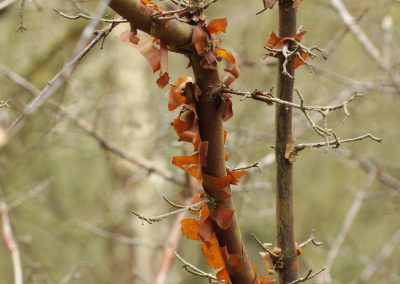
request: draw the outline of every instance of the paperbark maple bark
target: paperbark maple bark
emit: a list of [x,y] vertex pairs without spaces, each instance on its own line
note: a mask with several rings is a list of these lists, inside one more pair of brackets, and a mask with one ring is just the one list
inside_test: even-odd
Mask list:
[[[170,46],[184,49],[190,59],[195,77],[196,83],[203,92],[197,105],[197,112],[199,119],[199,128],[202,141],[208,141],[207,166],[203,168],[204,173],[217,177],[227,176],[225,162],[224,139],[223,121],[217,103],[217,98],[210,99],[207,95],[209,91],[209,87],[220,85],[221,81],[217,70],[205,69],[200,65],[201,57],[197,55],[191,42],[192,38],[193,26],[176,20],[158,21],[152,17],[152,10],[141,4],[141,0],[111,0],[109,4],[112,9],[130,22],[131,26],[150,34],[164,41]],[[219,244],[222,247],[226,246],[228,253],[236,255],[241,262],[242,266],[240,270],[225,264],[233,284],[260,284],[248,258],[237,221],[236,215],[234,213],[231,226],[226,230],[222,230],[214,222],[214,227]],[[234,210],[231,197],[220,201],[227,208]]]
[[[202,94],[197,105],[197,112],[199,119],[199,127],[201,140],[209,142],[208,147],[207,166],[202,169],[206,174],[218,177],[222,177],[227,175],[225,163],[224,136],[223,122],[217,102],[217,98],[211,99],[208,95],[212,87],[222,85],[217,70],[205,69],[201,67],[200,62],[202,58],[195,55],[190,57],[193,70],[195,76],[196,84],[200,87]],[[237,255],[238,259],[242,261],[242,270],[236,271],[235,267],[226,266],[233,284],[257,284],[259,282],[248,258],[237,220],[236,214],[234,213],[231,226],[226,230],[221,230],[215,222],[214,228],[220,247],[226,246],[228,253]],[[234,210],[232,198],[228,198],[221,201],[224,207]]]
[[[276,107],[276,139],[275,150],[277,170],[276,173],[276,213],[277,241],[278,245],[282,250],[282,255],[284,264],[282,269],[279,269],[279,279],[281,284],[289,283],[298,279],[298,271],[297,254],[294,237],[293,191],[293,165],[285,156],[286,149],[287,145],[292,143],[292,108],[287,106],[278,104]],[[296,32],[296,9],[291,7],[294,5],[292,0],[279,0],[279,37],[292,37]],[[293,90],[294,80],[283,73],[284,56],[280,56],[279,60],[277,93],[279,98],[286,101],[292,102],[293,98]],[[291,61],[287,66],[287,71],[294,77],[294,68]]]

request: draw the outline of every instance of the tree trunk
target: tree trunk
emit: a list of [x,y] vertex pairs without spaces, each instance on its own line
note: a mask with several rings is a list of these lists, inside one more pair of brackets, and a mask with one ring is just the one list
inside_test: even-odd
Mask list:
[[[218,177],[226,176],[225,156],[224,145],[224,134],[223,123],[216,99],[210,99],[207,95],[211,87],[220,85],[221,83],[217,70],[204,69],[200,65],[201,57],[195,56],[191,56],[190,58],[197,85],[201,88],[202,94],[197,105],[197,112],[199,119],[199,126],[201,141],[209,141],[207,159],[207,166],[202,169],[206,174]],[[214,227],[219,244],[222,247],[226,246],[229,254],[235,254],[242,262],[242,267],[241,271],[236,271],[233,267],[227,266],[228,271],[233,284],[255,284],[259,283],[249,261],[238,224],[235,212],[234,213],[231,226],[226,230],[221,230],[214,222]],[[227,208],[234,209],[232,202],[232,198],[222,200],[222,204]]]
[[[293,198],[293,187],[292,182],[293,166],[285,156],[286,149],[287,145],[292,143],[292,108],[282,105],[277,105],[276,110],[276,161],[277,165],[276,180],[276,211],[277,233],[277,241],[278,245],[282,250],[282,255],[284,263],[284,267],[279,270],[279,278],[281,284],[290,283],[298,278],[298,270],[297,255],[294,238]],[[296,32],[296,9],[292,8],[292,0],[279,0],[279,37],[292,37]],[[294,80],[282,73],[284,59],[282,55],[279,59],[279,68],[277,92],[280,99],[291,102],[293,98],[293,88]],[[287,71],[294,77],[294,72],[293,63],[287,64]]]

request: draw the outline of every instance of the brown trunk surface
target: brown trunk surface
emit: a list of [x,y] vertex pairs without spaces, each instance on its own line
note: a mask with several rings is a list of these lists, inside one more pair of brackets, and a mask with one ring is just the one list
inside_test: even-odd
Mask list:
[[[292,108],[282,105],[277,105],[276,110],[276,161],[277,165],[276,180],[276,211],[277,241],[278,245],[282,250],[284,265],[283,269],[279,269],[279,278],[281,284],[290,283],[298,278],[298,272],[297,253],[295,245],[294,234],[293,201],[293,187],[292,182],[293,166],[285,156],[286,147],[288,143],[292,143]],[[279,37],[292,37],[296,32],[296,9],[291,8],[293,4],[291,0],[281,0],[279,3]],[[291,102],[293,99],[293,88],[294,80],[283,74],[282,75],[284,59],[282,55],[279,59],[278,80],[277,92],[280,99]],[[293,66],[290,62],[287,66],[287,71],[294,77],[294,70]]]

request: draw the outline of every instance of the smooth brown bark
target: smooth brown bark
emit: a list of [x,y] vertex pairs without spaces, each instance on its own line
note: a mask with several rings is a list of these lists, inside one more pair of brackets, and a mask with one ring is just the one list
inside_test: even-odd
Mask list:
[[141,0],[111,0],[108,5],[121,16],[129,21],[132,27],[147,33],[162,40],[171,45],[177,48],[184,47],[186,50],[186,46],[191,43],[192,38],[193,26],[173,19],[166,21],[159,21],[152,17],[152,10],[141,3]]
[[[293,183],[292,179],[293,171],[293,166],[285,156],[286,149],[287,145],[292,143],[292,108],[282,105],[277,105],[276,110],[276,162],[277,166],[276,179],[276,211],[277,233],[277,241],[278,245],[282,250],[282,255],[284,264],[283,268],[279,270],[279,279],[281,284],[290,283],[298,278],[298,270],[297,255],[294,237],[293,196]],[[280,37],[292,37],[296,32],[296,9],[292,8],[292,0],[281,0],[279,3],[279,31]],[[279,68],[277,92],[280,99],[291,102],[293,99],[293,86],[294,80],[290,78],[282,73],[284,58],[280,56],[279,61]],[[287,71],[294,77],[294,70],[293,66],[290,62],[287,67]]]

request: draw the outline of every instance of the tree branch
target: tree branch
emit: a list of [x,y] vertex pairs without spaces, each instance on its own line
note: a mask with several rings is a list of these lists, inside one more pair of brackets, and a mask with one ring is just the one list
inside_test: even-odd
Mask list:
[[115,26],[114,24],[98,32],[95,38],[93,39],[85,46],[86,41],[94,31],[100,17],[103,13],[107,5],[103,3],[98,5],[98,7],[94,17],[85,28],[73,54],[73,58],[47,83],[46,87],[41,90],[39,95],[34,98],[25,108],[23,112],[8,128],[8,133],[15,135],[20,125],[26,117],[31,115],[52,96],[57,92],[59,88],[63,86],[66,80],[71,74],[81,60],[102,38],[106,37]]
[[0,196],[0,213],[2,224],[2,234],[4,243],[7,249],[11,252],[12,264],[14,272],[14,284],[22,284],[23,282],[22,265],[21,261],[19,248],[12,229],[11,221],[8,214],[9,209],[7,203]]
[[360,210],[364,202],[365,198],[369,192],[371,188],[373,182],[376,176],[376,172],[372,170],[369,174],[367,178],[362,186],[358,191],[354,200],[345,217],[343,222],[342,227],[333,243],[329,252],[325,263],[326,269],[324,276],[325,281],[330,282],[332,281],[331,274],[331,270],[341,248],[346,238],[352,227],[352,225]]
[[180,260],[183,265],[183,268],[189,272],[190,273],[200,277],[207,278],[209,281],[209,283],[224,283],[224,282],[219,280],[213,275],[209,273],[207,273],[201,270],[195,266],[191,264],[185,260],[176,252],[175,253],[176,257]]
[[132,213],[142,220],[142,225],[144,224],[143,221],[148,222],[146,223],[151,224],[162,220],[171,216],[175,215],[189,211],[198,211],[201,206],[206,204],[210,202],[210,200],[209,199],[205,199],[197,203],[185,206],[182,206],[182,208],[163,214],[155,216],[149,217],[147,217],[143,216],[136,212],[132,210]]
[[158,38],[166,43],[175,47],[190,50],[190,47],[186,47],[191,43],[192,39],[193,26],[175,19],[173,19],[166,21],[159,20],[155,17],[153,17],[153,11],[149,8],[142,4],[141,0],[110,0],[109,6],[117,13],[130,22],[132,28],[138,29]]
[[[70,120],[87,134],[97,140],[103,148],[109,151],[119,157],[135,165],[146,170],[150,173],[154,173],[180,186],[184,186],[185,182],[183,178],[176,176],[176,174],[169,171],[161,169],[148,160],[137,157],[129,153],[127,153],[113,142],[109,141],[95,130],[87,121],[79,117],[74,116],[67,111],[65,106],[53,103],[51,103],[50,106],[52,110]],[[0,64],[0,74],[7,78],[26,91],[36,97],[40,95],[41,91],[36,86],[8,68]]]

